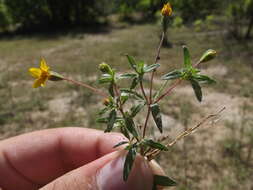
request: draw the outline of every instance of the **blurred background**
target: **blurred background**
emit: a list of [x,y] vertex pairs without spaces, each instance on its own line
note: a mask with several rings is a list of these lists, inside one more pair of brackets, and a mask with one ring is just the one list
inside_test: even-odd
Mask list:
[[[107,62],[121,72],[130,70],[127,60],[122,54],[127,53],[149,64],[153,64],[161,32],[160,19],[160,10],[167,1],[159,0],[57,0],[0,0],[0,140],[20,134],[32,131],[49,128],[75,126],[105,129],[103,125],[96,123],[97,112],[102,106],[101,97],[95,96],[88,90],[62,82],[55,83],[48,81],[46,88],[32,89],[33,79],[28,72],[29,67],[38,67],[40,58],[44,57],[52,69],[69,77],[102,88],[97,81],[99,74],[97,67],[101,62]],[[158,160],[165,169],[168,175],[178,181],[179,186],[170,189],[184,190],[188,189],[195,190],[201,189],[210,190],[253,190],[253,73],[253,0],[171,0],[173,11],[166,41],[161,51],[161,67],[155,79],[155,85],[157,89],[162,82],[158,79],[161,75],[181,66],[183,61],[182,50],[182,45],[186,44],[190,50],[193,61],[197,61],[205,50],[210,48],[218,51],[218,57],[213,61],[202,65],[203,72],[216,79],[218,83],[211,86],[203,87],[204,98],[202,103],[198,103],[190,86],[186,83],[176,88],[170,97],[166,97],[162,102],[163,121],[170,139],[189,127],[193,127],[204,117],[219,110],[225,106],[226,110],[216,123],[204,125],[199,131],[181,141],[166,153],[161,155]]]

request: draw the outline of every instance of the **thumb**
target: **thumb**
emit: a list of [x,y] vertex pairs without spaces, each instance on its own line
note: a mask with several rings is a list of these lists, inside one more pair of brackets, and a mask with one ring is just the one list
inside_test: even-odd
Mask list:
[[148,163],[143,157],[139,156],[136,157],[132,170],[126,183],[123,179],[123,170],[126,153],[121,151],[109,154],[86,165],[70,172],[52,182],[41,189],[42,190],[60,190],[64,189],[73,190],[130,190],[151,190],[153,183],[153,175]]

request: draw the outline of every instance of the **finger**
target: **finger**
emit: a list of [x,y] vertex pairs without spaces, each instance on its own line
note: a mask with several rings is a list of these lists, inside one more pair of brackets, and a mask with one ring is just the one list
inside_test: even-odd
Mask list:
[[40,131],[27,134],[16,137],[0,142],[0,176],[5,176],[0,178],[0,185],[5,189],[26,189],[24,190],[36,189],[62,175],[69,171],[86,164],[110,152],[114,151],[113,146],[119,142],[126,139],[119,134],[113,133],[108,133],[106,134],[97,130],[81,128],[60,128],[54,129]]
[[136,157],[134,164],[129,176],[128,180],[125,182],[123,179],[123,170],[125,158],[126,153],[118,152],[114,152],[90,163],[71,172],[57,179],[51,183],[41,189],[42,190],[60,190],[64,189],[73,190],[130,190],[151,190],[153,182],[153,175],[148,163],[143,157],[139,156]]

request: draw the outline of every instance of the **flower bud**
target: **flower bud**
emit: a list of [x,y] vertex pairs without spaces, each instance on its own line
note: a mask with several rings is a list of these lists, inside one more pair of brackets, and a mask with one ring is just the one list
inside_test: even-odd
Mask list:
[[166,3],[168,4],[164,4],[163,9],[162,7],[161,14],[164,16],[171,16],[172,12],[172,8],[170,4],[171,3]]
[[201,63],[209,61],[215,58],[217,54],[218,53],[214,50],[210,49],[206,51],[202,56],[199,61],[199,63]]
[[109,98],[105,98],[103,101],[103,105],[107,106],[111,103],[110,102]]
[[112,73],[112,69],[111,68],[108,64],[104,63],[102,63],[99,65],[99,69],[101,72],[111,74]]

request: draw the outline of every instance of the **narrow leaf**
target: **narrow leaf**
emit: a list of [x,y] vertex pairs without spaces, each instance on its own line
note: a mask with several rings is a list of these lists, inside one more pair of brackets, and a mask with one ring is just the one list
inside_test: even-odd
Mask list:
[[144,71],[145,73],[150,72],[156,69],[161,65],[159,64],[151,64],[153,65],[146,66],[144,67]]
[[153,104],[150,106],[153,118],[158,128],[161,133],[163,132],[162,119],[159,106],[158,104]]
[[107,107],[103,108],[103,109],[99,111],[99,115],[101,116],[107,112],[107,110],[108,112],[110,108],[108,107]]
[[192,66],[191,61],[190,54],[188,48],[185,46],[183,46],[184,56],[184,64],[185,68],[190,68]]
[[109,94],[113,97],[115,97],[114,89],[113,84],[114,83],[111,83],[108,88],[108,90]]
[[128,181],[127,180],[131,171],[132,167],[133,166],[136,155],[136,151],[135,147],[131,146],[126,157],[124,165],[123,176],[124,181]]
[[193,77],[195,78],[194,79],[201,83],[205,83],[212,84],[216,83],[216,81],[205,75],[197,75]]
[[201,87],[197,81],[193,79],[190,80],[190,81],[195,94],[198,101],[201,102],[202,100],[202,92]]
[[137,77],[137,74],[131,73],[124,73],[126,74],[122,74],[117,77],[120,79],[129,79]]
[[177,184],[175,181],[170,178],[166,176],[154,175],[154,183],[155,185],[164,186],[176,186]]
[[122,92],[120,98],[123,105],[129,98],[129,94],[124,92]]
[[141,104],[135,105],[131,108],[131,117],[134,117],[141,111],[145,104],[143,103],[139,103]]
[[113,80],[113,77],[111,75],[107,74],[103,74],[99,80],[99,82],[100,84],[109,83]]
[[138,93],[132,90],[132,89],[123,88],[119,90],[122,92],[125,92],[133,96],[137,99],[142,100],[144,100],[144,98]]
[[134,57],[130,56],[131,55],[126,55],[129,63],[130,63],[130,65],[136,72],[136,65],[137,65],[135,60]]
[[131,84],[130,90],[131,89],[133,89],[138,85],[139,79],[137,76],[136,78],[134,78]]
[[145,144],[150,147],[156,149],[158,149],[164,151],[168,151],[168,149],[165,145],[161,144],[158,142],[156,142],[150,139],[146,139],[144,140],[144,144]]
[[95,120],[97,121],[95,122],[100,123],[107,123],[108,121],[108,117],[102,117]]
[[115,148],[116,148],[122,145],[129,143],[128,141],[123,141],[121,142],[120,142],[117,144],[112,147]]
[[114,124],[116,120],[116,117],[117,115],[115,110],[112,110],[109,115],[107,129],[106,128],[105,132],[111,132],[113,128]]
[[130,136],[128,131],[124,125],[123,124],[120,126],[120,130],[122,134],[125,134],[123,135],[129,139],[130,139]]
[[137,64],[137,69],[136,67],[137,73],[142,74],[144,73],[144,63],[145,65],[144,61],[139,61]]
[[125,121],[126,127],[131,134],[136,138],[138,138],[138,134],[136,130],[136,127],[133,120],[130,116],[126,114]]
[[166,74],[161,77],[162,80],[168,80],[177,79],[183,76],[183,72],[180,70],[176,70],[172,71]]

